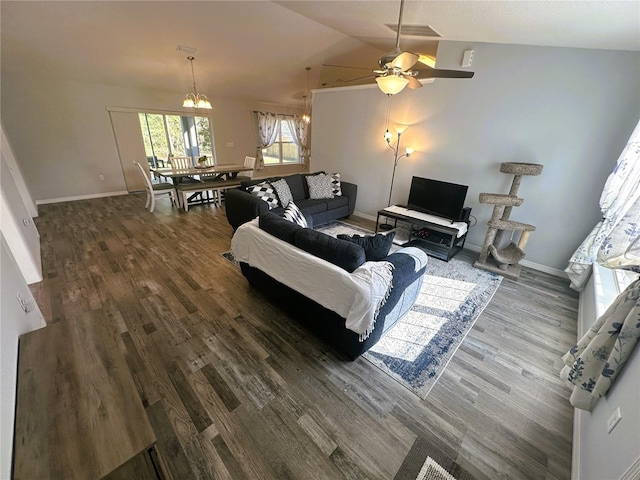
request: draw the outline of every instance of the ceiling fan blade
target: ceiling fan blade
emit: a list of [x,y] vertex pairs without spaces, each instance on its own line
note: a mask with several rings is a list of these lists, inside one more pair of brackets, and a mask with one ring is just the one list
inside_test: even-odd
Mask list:
[[471,78],[474,76],[474,72],[461,71],[455,70],[435,69],[427,68],[429,69],[418,70],[418,78],[424,79],[435,78]]
[[372,70],[369,68],[352,66],[339,65],[331,64],[322,64],[323,67],[327,67],[344,68],[354,69],[367,70]]
[[410,52],[403,52],[395,58],[391,64],[391,68],[398,68],[403,71],[407,71],[419,60],[419,56]]
[[343,79],[339,78],[335,81],[342,83],[347,83],[354,82],[367,79],[370,78],[375,78],[375,75],[366,75],[368,76],[364,76],[351,79]]
[[422,88],[423,85],[414,77],[412,76],[404,76],[410,81],[407,85],[408,88],[413,89]]

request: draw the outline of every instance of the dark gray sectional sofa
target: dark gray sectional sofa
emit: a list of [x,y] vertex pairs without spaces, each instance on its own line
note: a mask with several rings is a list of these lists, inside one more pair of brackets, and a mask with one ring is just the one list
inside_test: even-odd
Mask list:
[[[345,240],[334,238],[308,228],[303,228],[272,213],[261,214],[258,222],[248,222],[237,231],[232,241],[232,248],[244,275],[250,284],[262,291],[271,301],[278,304],[318,336],[351,359],[355,359],[378,342],[385,332],[407,313],[416,300],[421,287],[428,258],[424,252],[414,247],[403,248],[385,257],[381,261],[392,263],[392,287],[375,320],[375,326],[367,338],[361,339],[358,334],[346,327],[344,318],[330,308],[322,305],[285,284],[287,280],[278,281],[271,276],[273,272],[248,263],[243,258],[246,250],[271,252],[295,249],[305,251],[315,257],[314,265],[328,262],[339,267],[330,283],[338,285],[342,275],[349,275],[366,261],[364,248]],[[294,276],[303,272],[312,279],[316,270],[307,263],[298,265],[289,261],[286,254],[282,253],[280,258],[286,258]],[[247,249],[242,247],[256,237],[257,241]],[[325,283],[317,288],[327,288]],[[275,247],[286,250],[274,250]]]
[[227,218],[234,231],[241,225],[264,213],[270,211],[281,215],[284,211],[284,207],[278,207],[270,210],[267,203],[256,196],[246,191],[247,187],[266,181],[271,182],[283,178],[289,185],[294,202],[306,217],[311,226],[317,225],[348,216],[354,213],[357,191],[357,185],[347,182],[341,181],[342,195],[328,199],[310,199],[307,183],[304,177],[308,175],[315,175],[321,172],[306,174],[297,174],[259,179],[241,182],[241,188],[227,190],[225,201]]

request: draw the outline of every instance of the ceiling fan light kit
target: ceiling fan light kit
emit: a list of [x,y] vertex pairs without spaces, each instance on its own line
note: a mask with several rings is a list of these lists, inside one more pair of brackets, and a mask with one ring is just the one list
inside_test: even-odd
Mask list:
[[386,76],[378,77],[377,76],[376,81],[379,87],[382,92],[388,95],[393,95],[398,93],[404,89],[409,83],[409,79],[399,76],[390,75]]
[[195,60],[194,56],[189,56],[188,59],[191,63],[191,67],[193,83],[193,92],[188,93],[185,97],[183,103],[183,108],[191,108],[212,109],[212,106],[206,95],[198,93],[196,85],[194,70],[193,65],[193,60]]
[[[374,70],[374,74],[378,75],[376,81],[381,91],[388,95],[393,95],[398,93],[406,87],[413,89],[421,88],[423,84],[416,78],[419,74],[424,78],[473,78],[473,72],[464,72],[449,70],[439,70],[435,68],[435,60],[433,56],[402,51],[399,45],[402,28],[402,19],[405,0],[401,0],[396,37],[396,42],[394,50],[382,56],[379,61],[380,70]],[[410,70],[418,61],[428,67],[427,71]],[[467,61],[469,67],[472,56]]]

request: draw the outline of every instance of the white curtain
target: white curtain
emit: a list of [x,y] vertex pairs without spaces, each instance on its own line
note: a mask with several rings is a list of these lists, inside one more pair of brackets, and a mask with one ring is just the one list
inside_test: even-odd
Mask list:
[[300,154],[301,162],[304,164],[308,163],[310,154],[309,145],[309,124],[305,121],[301,115],[294,115],[296,116],[286,118],[289,128],[292,133],[295,142],[298,146],[300,150]]
[[591,265],[597,261],[603,265],[616,268],[625,267],[623,255],[622,260],[619,252],[625,252],[630,244],[640,235],[640,206],[636,204],[640,201],[640,121],[636,126],[613,171],[608,178],[600,199],[600,208],[604,216],[574,253],[569,262],[569,266],[565,270],[571,281],[571,287],[582,291],[591,271]]
[[257,140],[258,144],[256,152],[255,170],[262,170],[264,167],[264,160],[262,152],[262,149],[270,147],[274,143],[277,136],[279,116],[276,113],[262,112],[255,111],[257,126]]
[[625,291],[621,293],[607,310],[572,349],[563,356],[564,367],[561,372],[561,376],[574,386],[569,402],[576,408],[591,411],[600,397],[606,394],[628,360],[640,336],[640,279],[632,283]]

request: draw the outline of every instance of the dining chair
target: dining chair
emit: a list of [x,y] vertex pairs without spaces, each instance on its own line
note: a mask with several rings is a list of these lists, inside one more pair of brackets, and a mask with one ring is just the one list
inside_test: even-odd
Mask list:
[[170,157],[171,165],[172,169],[189,169],[194,167],[191,156],[174,156]]
[[161,183],[152,184],[150,178],[140,163],[133,161],[134,164],[144,179],[147,196],[146,200],[145,209],[148,208],[150,213],[154,212],[155,202],[155,198],[161,196],[168,195],[173,205],[176,201],[174,186],[170,183],[165,182]]
[[244,166],[251,168],[251,170],[235,177],[238,181],[251,180],[253,177],[255,170],[255,164],[256,158],[254,157],[246,156],[244,162]]
[[[170,157],[171,168],[175,170],[186,170],[194,168],[193,159],[189,156],[174,156]],[[197,178],[190,176],[185,176],[180,178],[180,183],[199,183],[199,180]]]
[[246,156],[244,162],[244,166],[253,169],[246,175],[238,175],[231,179],[225,180],[221,179],[210,182],[216,186],[215,190],[214,188],[216,204],[218,206],[222,206],[222,200],[227,189],[236,188],[241,187],[241,182],[250,180],[253,178],[255,162],[255,157]]

